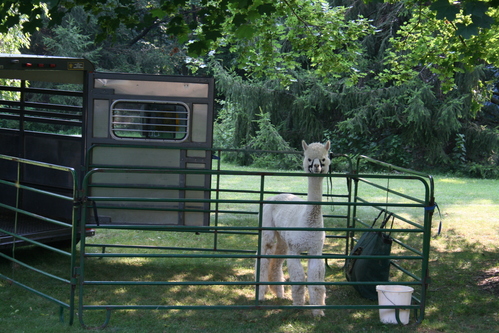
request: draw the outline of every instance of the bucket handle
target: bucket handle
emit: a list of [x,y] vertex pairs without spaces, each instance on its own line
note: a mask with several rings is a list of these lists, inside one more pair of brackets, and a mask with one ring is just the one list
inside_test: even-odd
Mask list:
[[[405,325],[401,322],[400,317],[400,308],[395,308],[395,318],[398,324],[401,325]],[[385,295],[385,291],[382,290],[381,292],[382,292],[386,299],[392,303],[393,305],[397,305],[389,298]]]
[[398,308],[393,309],[395,310],[395,318],[397,322],[399,325],[403,325],[403,323],[401,322],[399,314],[400,314],[400,309]]

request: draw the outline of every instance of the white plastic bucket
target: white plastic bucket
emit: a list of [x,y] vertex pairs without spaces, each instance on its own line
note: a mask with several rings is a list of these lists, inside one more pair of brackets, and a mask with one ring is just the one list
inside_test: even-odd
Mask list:
[[[376,288],[378,295],[378,299],[379,305],[411,305],[412,294],[414,290],[412,287],[405,286],[401,285],[377,285]],[[393,324],[397,324],[395,309],[379,309],[380,319],[382,323]],[[399,309],[399,318],[402,324],[407,325],[409,321],[410,310]]]

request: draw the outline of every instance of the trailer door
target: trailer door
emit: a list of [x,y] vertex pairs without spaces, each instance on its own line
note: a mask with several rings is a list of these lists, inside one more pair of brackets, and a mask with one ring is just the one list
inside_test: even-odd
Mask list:
[[[89,211],[90,219],[87,223],[122,224],[184,225],[195,226],[209,225],[209,204],[200,199],[210,199],[211,176],[203,171],[211,169],[214,84],[213,78],[103,73],[89,73],[87,125],[86,131],[87,171],[99,167],[102,171],[92,175],[89,188],[90,197],[95,197],[95,208]],[[201,171],[197,173],[171,172],[175,170]],[[120,198],[136,198],[131,200],[120,200]]]

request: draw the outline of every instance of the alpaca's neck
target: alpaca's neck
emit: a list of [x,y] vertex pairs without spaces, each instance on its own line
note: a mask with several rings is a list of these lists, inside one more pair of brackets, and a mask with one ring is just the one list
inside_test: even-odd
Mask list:
[[323,177],[308,177],[308,191],[307,200],[310,201],[322,201],[323,187]]
[[[316,227],[318,228],[323,227],[322,209],[322,205],[307,205],[305,211],[306,221],[306,225],[310,227]],[[307,201],[313,201],[317,202],[322,201],[323,186],[323,177],[308,177],[308,190]]]

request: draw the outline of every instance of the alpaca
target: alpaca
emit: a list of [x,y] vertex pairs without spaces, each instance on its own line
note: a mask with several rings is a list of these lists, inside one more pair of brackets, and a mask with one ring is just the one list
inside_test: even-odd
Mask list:
[[[310,255],[321,255],[325,237],[325,231],[309,231],[263,230],[262,235],[261,255],[299,255],[305,251]],[[279,204],[265,204],[262,213],[262,227],[269,227],[284,228],[288,227],[323,228],[323,219],[321,205]],[[302,142],[304,153],[303,168],[306,173],[321,174],[327,173],[330,162],[329,157],[330,141],[324,144],[312,142],[309,146],[304,140]],[[260,263],[260,282],[273,282],[284,281],[282,267],[284,259],[278,258],[261,258]],[[308,259],[308,282],[323,282],[325,275],[325,266],[322,259]],[[322,200],[323,186],[323,177],[308,177],[308,192],[307,201],[313,201],[318,202]],[[304,282],[306,277],[300,259],[288,258],[287,262],[290,281],[295,282]],[[325,305],[325,285],[308,285],[310,305]],[[293,305],[305,305],[305,285],[292,285],[292,291]],[[268,287],[280,298],[284,297],[284,285],[259,285],[259,300],[263,301]],[[303,201],[303,199],[291,194],[281,194],[268,199],[272,201]],[[315,309],[311,311],[314,316],[324,316],[324,310]]]

